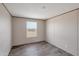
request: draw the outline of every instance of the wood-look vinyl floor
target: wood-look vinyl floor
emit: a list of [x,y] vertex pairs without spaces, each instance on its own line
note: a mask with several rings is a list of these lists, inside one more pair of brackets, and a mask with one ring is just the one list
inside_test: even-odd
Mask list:
[[10,56],[72,56],[72,55],[64,51],[63,50],[56,47],[46,42],[39,42],[37,43],[33,43],[19,46],[15,47],[13,47],[9,55]]

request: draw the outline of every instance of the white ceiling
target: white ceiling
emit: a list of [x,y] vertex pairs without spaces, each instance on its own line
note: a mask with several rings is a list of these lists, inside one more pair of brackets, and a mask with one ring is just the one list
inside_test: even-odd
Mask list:
[[43,19],[47,19],[51,17],[53,17],[60,14],[67,12],[74,9],[79,8],[79,4],[75,3],[74,4],[72,3],[69,4],[65,3],[61,4],[57,3],[6,3],[5,5],[6,7],[12,15],[12,16],[25,17],[30,18]]

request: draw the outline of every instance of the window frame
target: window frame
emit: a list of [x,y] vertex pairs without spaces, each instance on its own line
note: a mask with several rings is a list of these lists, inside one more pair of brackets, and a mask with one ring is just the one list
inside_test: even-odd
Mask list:
[[[26,21],[26,38],[36,38],[38,35],[38,22],[34,21]],[[35,29],[36,33],[35,36],[29,37],[28,32],[27,34],[28,27],[27,29],[28,23],[28,22],[31,23],[32,22],[36,23],[35,27],[37,28]],[[30,30],[32,30],[31,28]]]

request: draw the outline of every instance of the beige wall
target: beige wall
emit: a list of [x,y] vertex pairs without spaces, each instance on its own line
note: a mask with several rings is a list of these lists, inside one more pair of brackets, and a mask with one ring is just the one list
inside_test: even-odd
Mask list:
[[78,57],[79,55],[79,9],[78,12],[78,21],[77,19],[78,27],[78,31],[77,32],[78,36],[78,40],[77,41],[78,47],[77,52],[78,50]]
[[0,4],[0,57],[2,54],[2,56],[6,55],[5,56],[9,54],[11,47],[11,17],[2,4]]
[[[45,39],[45,21],[39,20],[34,20],[22,18],[17,17],[13,17],[12,21],[13,23],[13,46],[24,44],[35,42],[44,41]],[[26,38],[26,22],[28,21],[36,21],[38,24],[38,33],[37,37],[30,38]]]
[[46,22],[47,26],[47,31],[46,29],[47,33],[47,36],[46,34],[47,38],[47,41],[52,44],[70,53],[74,55],[77,55],[77,51],[78,53],[77,48],[77,29],[78,31],[77,26],[78,23],[77,22],[77,17],[78,15],[77,14],[78,10],[68,13],[65,14],[49,20],[47,20],[47,24]]

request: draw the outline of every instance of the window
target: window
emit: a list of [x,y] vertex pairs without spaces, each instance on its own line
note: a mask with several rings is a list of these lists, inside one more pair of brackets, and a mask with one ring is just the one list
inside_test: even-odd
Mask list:
[[37,37],[37,22],[32,22],[28,21],[27,23],[26,21],[26,28],[27,38],[36,37]]

